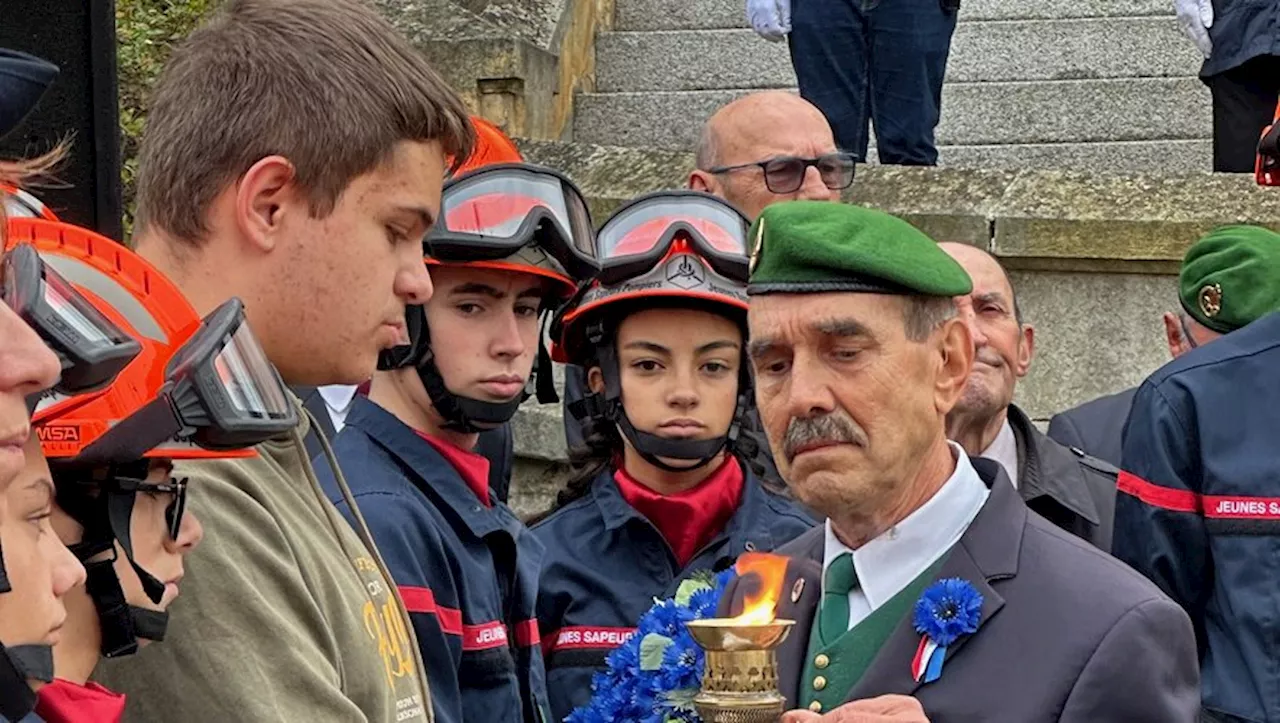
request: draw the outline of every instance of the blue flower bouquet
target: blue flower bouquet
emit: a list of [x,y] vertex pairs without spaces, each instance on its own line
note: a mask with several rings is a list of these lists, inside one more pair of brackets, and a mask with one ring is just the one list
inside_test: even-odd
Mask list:
[[605,670],[593,676],[591,701],[571,714],[564,723],[702,723],[692,704],[699,690],[705,665],[704,652],[689,634],[686,625],[688,621],[713,617],[725,586],[735,573],[731,568],[715,576],[708,572],[693,576],[680,585],[674,598],[655,601],[655,605],[639,620],[636,633],[607,657]]

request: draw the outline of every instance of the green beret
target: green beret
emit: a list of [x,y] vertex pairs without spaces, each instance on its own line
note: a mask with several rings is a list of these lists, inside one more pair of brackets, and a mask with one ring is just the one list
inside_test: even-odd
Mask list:
[[842,203],[814,201],[786,201],[768,205],[752,226],[750,234],[753,244],[748,294],[852,292],[953,297],[970,293],[973,283],[963,268],[924,233],[902,220],[881,211]]
[[1187,252],[1183,260],[1179,280],[1180,301],[1186,312],[1202,325],[1218,333],[1228,333],[1280,308],[1280,234],[1261,227],[1245,225],[1233,225],[1216,229],[1195,243]]

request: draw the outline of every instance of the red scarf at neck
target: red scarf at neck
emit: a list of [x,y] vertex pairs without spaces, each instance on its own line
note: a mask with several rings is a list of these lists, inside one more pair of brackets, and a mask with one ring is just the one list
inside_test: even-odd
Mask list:
[[485,507],[492,507],[492,502],[489,493],[489,475],[490,461],[481,455],[460,448],[442,439],[425,434],[421,432],[416,433],[430,444],[460,475],[468,487]]
[[62,679],[56,679],[51,683],[41,688],[37,695],[36,713],[48,723],[116,723],[121,720],[125,707],[125,696],[111,691],[91,681],[84,686]]
[[700,549],[721,532],[740,504],[744,483],[742,467],[733,456],[727,454],[724,463],[696,487],[670,495],[663,495],[638,482],[619,466],[615,473],[614,479],[624,499],[634,508],[655,525],[669,545],[682,569]]

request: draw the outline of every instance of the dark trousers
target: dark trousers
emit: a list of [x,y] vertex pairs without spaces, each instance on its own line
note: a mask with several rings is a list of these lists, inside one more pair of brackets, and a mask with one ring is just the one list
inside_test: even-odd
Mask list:
[[949,0],[793,0],[790,52],[801,96],[818,107],[832,125],[837,146],[865,161],[868,147],[868,119],[874,123],[880,163],[905,165],[936,165],[937,159],[934,132],[940,118],[941,90],[957,13],[943,5]]
[[1263,129],[1273,121],[1280,90],[1280,56],[1265,55],[1253,58],[1240,65],[1204,79],[1211,91],[1213,104],[1213,154],[1214,172],[1252,173],[1255,167],[1256,151]]

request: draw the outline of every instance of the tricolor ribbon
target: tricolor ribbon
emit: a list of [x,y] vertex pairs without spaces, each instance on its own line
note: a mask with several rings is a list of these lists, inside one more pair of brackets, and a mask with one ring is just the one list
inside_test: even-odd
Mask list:
[[938,679],[941,674],[947,648],[938,644],[927,636],[922,636],[912,663],[912,677],[918,683],[929,683]]
[[913,627],[922,637],[912,663],[912,677],[918,683],[931,683],[940,677],[948,647],[964,636],[975,633],[981,620],[983,598],[970,583],[960,578],[950,578],[936,581],[926,589],[914,607],[913,616]]

